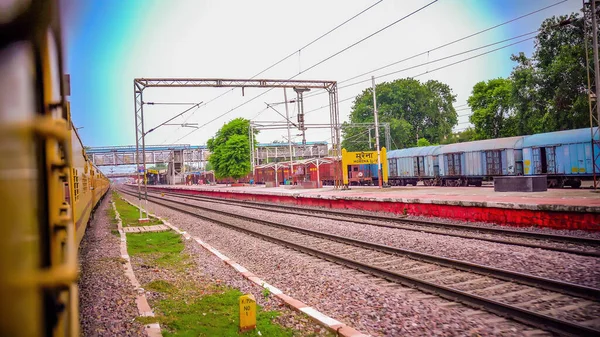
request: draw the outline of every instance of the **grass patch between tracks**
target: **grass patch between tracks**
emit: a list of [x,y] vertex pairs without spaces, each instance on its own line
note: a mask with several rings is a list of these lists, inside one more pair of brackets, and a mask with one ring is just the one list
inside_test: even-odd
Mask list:
[[150,221],[143,223],[139,223],[139,209],[131,205],[122,199],[118,193],[113,191],[112,197],[116,207],[120,215],[122,222],[123,227],[146,226],[158,225],[164,223],[160,220],[152,217],[150,217]]
[[[106,215],[108,216],[109,220],[109,228],[112,234],[118,236],[119,236],[118,228],[117,223],[118,225],[118,221],[116,218],[116,213],[111,204],[106,210]],[[115,198],[114,195],[114,191],[112,200],[116,199]]]
[[213,280],[201,279],[188,273],[191,268],[197,268],[194,259],[184,252],[184,244],[180,236],[172,231],[167,232],[127,233],[128,253],[141,263],[141,267],[153,271],[149,276],[152,281],[145,283],[144,288],[155,293],[150,303],[157,317],[138,317],[137,320],[144,324],[158,321],[161,325],[163,336],[276,336],[307,336],[306,332],[285,328],[273,321],[280,314],[275,311],[264,311],[257,304],[257,329],[243,334],[238,332],[239,322],[239,309],[238,300],[242,293],[238,290],[221,285]]

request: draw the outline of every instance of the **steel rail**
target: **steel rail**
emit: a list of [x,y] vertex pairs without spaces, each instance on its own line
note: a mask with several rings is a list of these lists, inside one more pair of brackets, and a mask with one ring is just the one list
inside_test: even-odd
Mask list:
[[311,230],[262,219],[255,218],[218,210],[208,207],[197,205],[191,205],[184,202],[168,199],[159,199],[186,206],[204,210],[226,216],[237,218],[246,221],[256,222],[273,227],[286,229],[304,234],[353,245],[397,255],[406,255],[419,260],[465,271],[478,273],[487,276],[491,275],[495,277],[506,281],[515,282],[548,290],[588,299],[596,301],[600,301],[600,289],[580,285],[507,270],[468,262],[454,259],[446,258],[405,249],[349,238],[314,230]]
[[[415,222],[423,222],[420,220],[386,217],[386,220],[378,220],[399,223],[397,224],[386,224],[373,222],[371,218],[377,218],[381,216],[376,215],[372,216],[353,212],[344,212],[329,210],[312,209],[285,205],[269,205],[262,203],[211,197],[191,194],[172,192],[160,192],[168,195],[181,196],[185,196],[191,199],[202,200],[202,199],[224,204],[242,204],[249,208],[268,211],[276,211],[272,208],[278,208],[280,213],[310,216],[319,218],[364,224],[375,226],[415,231],[433,234],[480,240],[491,242],[542,249],[578,255],[594,257],[600,257],[600,251],[588,251],[570,248],[557,247],[545,244],[526,243],[494,238],[485,238],[436,230],[418,228],[403,226],[402,221],[411,225]],[[466,225],[458,225],[430,222],[426,223],[449,230],[463,230],[463,228],[453,228],[458,227],[467,226],[473,229],[465,229],[469,232],[475,231],[506,235],[513,237],[517,234],[528,233],[519,231],[499,229],[492,229]],[[527,236],[517,237],[520,239],[525,239],[548,240],[561,243],[576,244],[573,242],[561,241],[554,238],[558,235],[548,234],[542,234],[544,238]],[[337,216],[344,217],[343,219],[324,215],[317,215],[313,213],[333,214]],[[366,220],[356,220],[348,217],[357,217]],[[588,240],[596,240],[600,246],[600,240],[582,238]],[[567,238],[577,238],[572,236],[563,236]],[[552,236],[552,238],[545,238],[546,236]],[[586,243],[575,243],[578,244],[588,244]]]
[[[161,200],[155,197],[151,197],[154,203],[168,208],[230,228],[247,234],[256,237],[339,264],[398,283],[440,296],[447,299],[467,304],[479,308],[483,308],[488,311],[530,325],[557,333],[574,336],[600,336],[600,331],[592,328],[535,312],[465,292],[429,282],[343,257],[338,255],[321,251],[289,241],[254,231],[187,210],[176,207],[156,200]],[[194,208],[204,208],[176,201],[166,199],[166,201]],[[124,193],[135,197],[135,195],[129,192],[121,191]],[[237,217],[231,214],[223,212],[226,216]],[[216,210],[206,208],[206,210],[213,212]]]

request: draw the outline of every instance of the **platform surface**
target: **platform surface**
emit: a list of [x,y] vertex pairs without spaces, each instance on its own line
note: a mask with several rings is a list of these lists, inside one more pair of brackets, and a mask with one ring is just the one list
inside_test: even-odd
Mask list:
[[158,187],[185,189],[210,190],[214,191],[259,194],[290,195],[323,198],[339,198],[393,201],[420,203],[449,204],[465,206],[495,207],[523,209],[539,209],[563,211],[594,212],[600,213],[600,188],[597,192],[590,188],[572,189],[550,189],[544,192],[495,192],[493,187],[488,186],[480,187],[430,187],[426,186],[394,187],[382,189],[375,187],[353,187],[349,190],[336,190],[330,186],[318,189],[301,189],[290,186],[284,186],[268,188],[263,185],[236,187],[224,185],[152,185]]

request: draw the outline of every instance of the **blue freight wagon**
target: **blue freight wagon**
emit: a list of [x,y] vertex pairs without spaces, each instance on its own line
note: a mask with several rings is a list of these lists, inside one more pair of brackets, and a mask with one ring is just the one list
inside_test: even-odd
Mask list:
[[[581,187],[581,180],[593,178],[593,171],[594,159],[592,153],[592,135],[590,127],[589,128],[577,129],[525,136],[523,142],[523,162],[525,175],[547,175],[548,179],[548,187],[558,187],[569,186],[576,188]],[[594,150],[597,158],[600,151],[597,145]],[[596,160],[596,165],[600,166],[600,160]]]
[[389,181],[390,185],[403,186],[410,184],[416,186],[419,181],[423,181],[425,186],[437,185],[436,179],[439,175],[438,152],[442,146],[429,146],[395,150],[388,152]]
[[522,151],[523,137],[510,137],[503,138],[452,144],[443,146],[439,151],[439,174],[442,178],[442,184],[446,186],[466,186],[470,185],[481,186],[483,180],[490,180],[495,176],[502,176],[522,174]]

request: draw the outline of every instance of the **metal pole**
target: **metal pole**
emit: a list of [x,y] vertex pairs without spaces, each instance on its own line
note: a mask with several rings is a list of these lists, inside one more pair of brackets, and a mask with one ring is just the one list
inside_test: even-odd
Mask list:
[[283,88],[285,105],[286,115],[287,134],[288,136],[288,143],[290,158],[290,173],[292,177],[292,181],[293,179],[293,163],[292,144],[290,126],[289,113],[288,102],[287,97],[286,88]]
[[385,139],[386,145],[386,150],[387,150],[391,149],[390,134],[390,123],[385,123],[384,125],[385,131],[385,135],[386,141]]
[[381,161],[379,141],[379,128],[378,117],[376,97],[376,88],[374,76],[372,76],[373,101],[374,109],[374,115],[376,143],[377,156],[378,178],[378,182],[379,188],[382,188],[383,177],[382,176]]
[[254,134],[253,129],[252,122],[250,122],[249,129],[249,139],[250,145],[251,163],[251,167],[253,175],[253,178],[256,179],[255,174],[256,176],[255,168],[255,164],[254,145]]
[[[591,0],[592,31],[593,51],[594,65],[594,69],[596,92],[595,91],[596,99],[596,105],[597,121],[600,129],[600,105],[598,101],[600,98],[600,88],[597,87],[600,83],[600,71],[598,49],[598,28],[596,8],[596,0]],[[599,143],[594,137],[599,131],[594,132],[592,124],[592,155],[593,165],[594,187],[595,190],[598,186],[596,161],[595,146]]]
[[599,122],[600,120],[600,104],[598,104],[598,100],[600,96],[600,89],[598,86],[600,83],[600,65],[598,51],[598,29],[596,7],[596,0],[591,0],[592,16],[592,27],[593,47],[594,67],[595,71],[596,97],[596,110]]
[[[142,99],[142,91],[138,89],[134,79],[134,107],[136,130],[136,164],[137,182],[138,192],[139,214],[139,219],[143,218],[142,217],[142,208],[141,187],[140,174],[139,170],[140,166],[139,138],[139,134],[140,130],[138,128],[139,123],[138,110],[138,98],[141,103]],[[116,163],[116,153],[115,155],[115,159],[114,163]]]
[[320,176],[319,168],[320,166],[319,162],[319,158],[317,158],[317,162],[316,166],[317,172],[317,188],[320,188],[321,187]]
[[142,151],[143,173],[143,181],[144,191],[145,209],[146,215],[144,219],[148,219],[148,202],[147,185],[147,181],[146,177],[147,173],[146,163],[145,150],[145,134],[144,123],[143,104],[143,100],[142,103],[140,107],[141,121],[142,139]]

